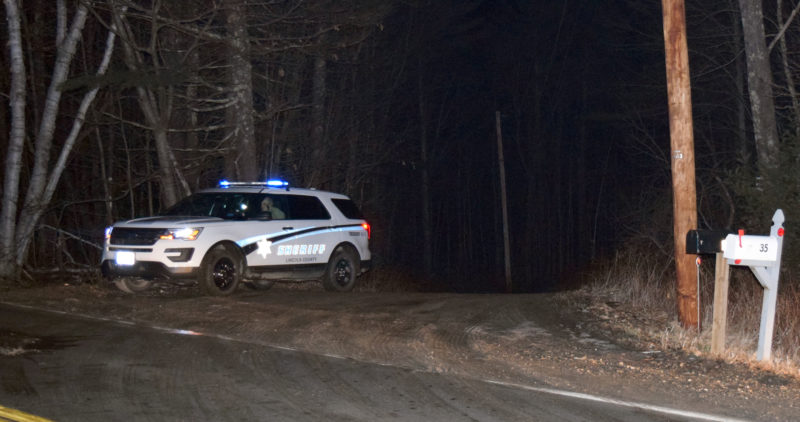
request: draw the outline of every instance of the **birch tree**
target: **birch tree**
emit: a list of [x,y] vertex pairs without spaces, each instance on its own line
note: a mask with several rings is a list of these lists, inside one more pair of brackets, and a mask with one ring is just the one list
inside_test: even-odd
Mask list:
[[15,276],[16,270],[16,260],[13,247],[16,224],[17,206],[21,160],[25,135],[26,79],[21,40],[20,13],[16,0],[4,0],[8,26],[8,46],[10,61],[11,82],[9,96],[9,102],[11,113],[11,120],[8,149],[6,158],[3,200],[0,215],[0,276],[5,277]]
[[[5,179],[0,220],[2,231],[0,235],[0,277],[7,278],[17,277],[26,257],[30,242],[38,222],[52,198],[68,159],[81,131],[86,114],[98,91],[98,87],[91,87],[83,96],[67,136],[61,145],[56,162],[51,161],[63,85],[69,77],[71,65],[90,11],[84,3],[79,3],[68,26],[66,0],[58,0],[56,5],[57,15],[56,35],[57,53],[52,66],[52,72],[40,115],[30,120],[26,114],[26,81],[28,77],[23,58],[20,3],[14,0],[4,0],[7,22],[9,56],[11,60],[11,82],[9,96],[11,115],[11,125],[5,171]],[[33,164],[22,207],[18,207],[22,185],[21,174],[23,145],[26,135],[26,120],[41,122],[33,137]],[[105,75],[114,47],[115,34],[112,27],[108,34],[102,59],[96,75]]]

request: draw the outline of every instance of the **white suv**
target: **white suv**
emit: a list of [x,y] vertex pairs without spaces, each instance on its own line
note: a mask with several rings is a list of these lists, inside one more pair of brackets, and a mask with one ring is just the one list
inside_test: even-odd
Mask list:
[[290,188],[286,182],[270,180],[266,182],[248,183],[222,181],[218,188],[203,190],[184,199],[161,215],[119,222],[106,229],[106,238],[101,266],[103,274],[112,280],[120,289],[131,293],[148,289],[156,277],[195,279],[209,294],[224,295],[232,293],[242,281],[254,289],[269,289],[276,280],[321,280],[325,290],[348,291],[353,288],[357,276],[369,269],[372,257],[368,246],[370,227],[354,203],[345,195],[309,189]]

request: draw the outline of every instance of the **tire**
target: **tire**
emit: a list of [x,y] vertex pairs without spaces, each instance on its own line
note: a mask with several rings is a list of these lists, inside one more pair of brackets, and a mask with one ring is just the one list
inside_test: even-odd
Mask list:
[[198,282],[203,290],[210,295],[217,296],[224,296],[233,293],[237,288],[242,279],[243,267],[243,260],[238,252],[229,246],[219,245],[208,252],[201,263]]
[[127,293],[133,294],[149,290],[153,283],[153,280],[143,279],[141,278],[127,277],[113,279],[113,282],[119,290],[121,290]]
[[339,247],[332,254],[325,273],[322,280],[323,287],[328,291],[345,292],[351,291],[355,287],[356,278],[359,273],[359,263],[356,253],[349,248]]
[[264,280],[258,279],[260,280],[252,280],[245,284],[251,289],[261,291],[265,291],[270,289],[274,285],[275,281],[273,280]]

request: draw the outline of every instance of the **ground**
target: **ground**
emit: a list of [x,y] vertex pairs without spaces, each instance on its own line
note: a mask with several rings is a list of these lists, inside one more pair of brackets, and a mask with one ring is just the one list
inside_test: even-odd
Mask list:
[[[381,364],[523,384],[531,384],[707,412],[731,414],[766,420],[793,419],[800,411],[800,380],[796,377],[780,374],[748,365],[727,363],[675,350],[662,350],[654,339],[642,337],[643,327],[665,325],[664,319],[644,320],[622,305],[591,297],[582,291],[532,295],[351,292],[346,294],[325,292],[317,284],[278,286],[267,292],[242,289],[229,297],[206,297],[197,287],[162,284],[143,294],[129,295],[101,282],[83,282],[78,278],[44,281],[25,288],[0,289],[0,301],[96,318],[135,322],[144,325],[215,334],[221,338],[246,341]],[[35,341],[6,333],[0,337],[0,353],[22,353],[37,346]]]

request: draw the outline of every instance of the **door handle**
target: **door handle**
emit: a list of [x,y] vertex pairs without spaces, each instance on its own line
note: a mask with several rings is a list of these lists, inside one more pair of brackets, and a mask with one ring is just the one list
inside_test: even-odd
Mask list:
[[294,228],[292,227],[284,227],[281,229],[288,231],[288,230],[292,230]]

